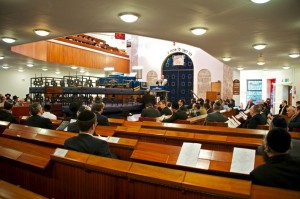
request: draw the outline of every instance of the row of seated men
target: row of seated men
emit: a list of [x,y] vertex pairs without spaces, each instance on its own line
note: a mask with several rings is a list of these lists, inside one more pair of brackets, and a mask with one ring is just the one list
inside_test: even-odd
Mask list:
[[[253,183],[268,186],[278,187],[300,191],[300,162],[299,155],[294,155],[292,146],[295,142],[287,131],[287,125],[284,119],[278,118],[273,121],[272,128],[268,133],[264,141],[264,145],[260,148],[259,152],[263,154],[266,158],[266,163],[254,169],[250,174]],[[78,112],[77,120],[76,124],[80,133],[76,136],[65,140],[64,147],[68,149],[91,154],[112,158],[117,158],[110,150],[107,142],[98,138],[93,135],[97,124],[97,115],[92,111],[87,108],[83,108],[83,110]],[[41,117],[42,108],[40,104],[36,103],[30,104],[30,111],[32,116],[28,119],[26,124],[28,125],[35,124],[32,126],[38,126],[43,128],[44,123],[48,123],[49,119]]]

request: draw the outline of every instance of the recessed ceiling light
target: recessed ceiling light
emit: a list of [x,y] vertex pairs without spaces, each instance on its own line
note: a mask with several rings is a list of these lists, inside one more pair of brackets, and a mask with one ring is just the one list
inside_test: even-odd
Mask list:
[[49,69],[45,68],[42,68],[43,71],[47,71]]
[[49,31],[41,29],[35,29],[34,31],[37,35],[42,36],[47,36],[51,33]]
[[139,17],[139,15],[134,13],[120,13],[119,16],[121,19],[123,21],[127,23],[132,23],[136,21],[137,21],[137,20]]
[[257,64],[260,65],[264,65],[266,63],[263,61],[258,61]]
[[208,29],[203,27],[197,27],[190,29],[191,32],[196,35],[202,35],[206,33]]
[[30,63],[26,64],[28,67],[33,67],[34,65]]
[[255,44],[254,43],[253,48],[257,50],[261,50],[265,48],[266,48],[267,44]]
[[73,66],[72,65],[71,69],[75,69],[74,70],[78,68],[79,67]]
[[54,72],[57,74],[58,74],[62,73],[59,71]]
[[24,70],[22,69],[17,70],[20,72],[24,72]]
[[290,68],[289,66],[283,66],[282,68],[286,70]]
[[226,62],[230,61],[231,59],[231,57],[223,57],[222,60]]
[[239,67],[238,66],[237,70],[243,70],[245,68]]
[[253,2],[259,4],[261,4],[269,2],[271,0],[250,0]]
[[3,69],[8,69],[10,67],[6,66],[2,66]]
[[3,41],[7,43],[13,43],[17,40],[13,38],[3,37],[5,38],[2,38]]
[[114,68],[112,67],[106,67],[105,66],[104,71],[114,71]]
[[4,56],[0,56],[0,60],[4,59]]
[[290,53],[289,56],[291,58],[298,58],[300,55],[299,53]]
[[84,70],[80,70],[80,73],[84,73],[85,71]]

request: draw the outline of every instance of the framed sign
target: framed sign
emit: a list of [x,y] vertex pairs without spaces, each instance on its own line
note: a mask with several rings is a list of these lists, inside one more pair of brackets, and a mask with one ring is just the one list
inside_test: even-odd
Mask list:
[[236,78],[233,82],[233,95],[240,95],[240,81],[237,79]]

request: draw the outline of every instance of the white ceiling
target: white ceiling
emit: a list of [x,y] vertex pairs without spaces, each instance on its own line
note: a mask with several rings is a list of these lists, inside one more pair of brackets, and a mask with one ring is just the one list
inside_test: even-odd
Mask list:
[[[81,33],[96,32],[121,32],[179,42],[198,47],[220,60],[224,56],[232,56],[232,61],[225,63],[235,68],[240,67],[247,69],[279,69],[283,66],[300,67],[300,58],[294,59],[289,58],[288,54],[292,52],[300,52],[300,0],[273,0],[265,4],[255,4],[248,0],[125,0],[113,0],[109,1],[101,0],[74,0],[70,1],[62,0],[0,0],[0,37],[12,37],[18,40],[13,44],[7,44],[0,40],[0,56],[4,55],[6,59],[0,60],[0,66],[6,65],[15,70],[20,67],[26,68],[25,64],[29,61],[41,66],[61,67],[56,65],[33,60],[10,52],[10,46]],[[130,24],[122,22],[117,16],[122,12],[135,12],[141,16],[137,22]],[[190,29],[198,26],[205,27],[209,29],[205,35],[197,36],[191,34]],[[34,34],[33,30],[38,28],[50,30],[51,34],[46,37],[40,37]],[[264,43],[268,44],[267,48],[259,52],[251,48],[254,43]],[[257,66],[256,61],[261,52],[267,63],[263,66]]]

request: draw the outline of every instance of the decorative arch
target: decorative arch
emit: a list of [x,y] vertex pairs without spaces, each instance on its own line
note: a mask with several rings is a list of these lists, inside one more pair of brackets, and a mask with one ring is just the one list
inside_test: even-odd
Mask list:
[[150,86],[148,85],[155,85],[157,80],[158,80],[158,76],[156,72],[152,70],[147,73],[147,78],[146,79],[148,87]]
[[190,102],[191,96],[192,98],[191,90],[193,90],[194,68],[194,67],[193,63],[191,59],[187,54],[179,52],[178,52],[168,56],[163,63],[162,72],[167,80],[168,80],[167,87],[170,91],[168,95],[168,97],[169,101],[174,102],[178,101],[180,99],[185,99],[186,102]]
[[211,72],[207,69],[203,69],[198,72],[197,91],[197,96],[204,99],[206,98],[206,92],[211,90]]

